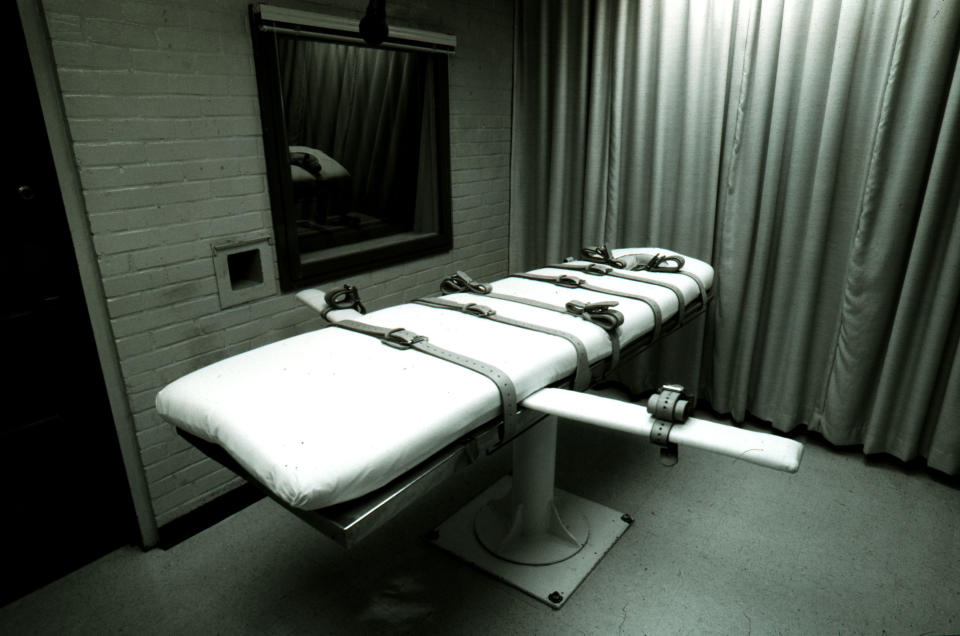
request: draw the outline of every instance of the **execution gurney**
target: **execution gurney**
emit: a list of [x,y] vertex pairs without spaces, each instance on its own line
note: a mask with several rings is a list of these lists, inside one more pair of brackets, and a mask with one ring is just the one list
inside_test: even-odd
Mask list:
[[[690,418],[692,403],[679,387],[666,387],[644,407],[581,393],[618,364],[704,312],[713,286],[713,269],[705,262],[652,248],[619,249],[587,248],[581,258],[484,284],[459,271],[441,284],[445,294],[365,313],[353,287],[330,293],[308,289],[297,296],[320,312],[331,326],[267,345],[197,370],[163,388],[155,400],[160,415],[203,452],[254,483],[281,504],[348,548],[450,475],[508,444],[514,449],[513,471],[442,526],[436,543],[557,608],[629,525],[630,516],[553,489],[557,415],[648,437],[670,457],[679,445],[691,445],[791,473],[798,469],[803,446],[792,440]],[[549,584],[541,581],[552,567]]]

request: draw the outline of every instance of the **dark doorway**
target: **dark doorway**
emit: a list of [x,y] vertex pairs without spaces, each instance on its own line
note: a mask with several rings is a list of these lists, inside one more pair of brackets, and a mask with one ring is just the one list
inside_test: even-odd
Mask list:
[[80,279],[79,272],[16,2],[4,3],[6,40],[12,43],[10,97],[7,101],[8,159],[4,172],[5,196],[0,263],[4,277],[0,301],[0,345],[4,372],[0,384],[0,505],[3,509],[0,536],[0,604],[4,604],[136,539],[135,518]]

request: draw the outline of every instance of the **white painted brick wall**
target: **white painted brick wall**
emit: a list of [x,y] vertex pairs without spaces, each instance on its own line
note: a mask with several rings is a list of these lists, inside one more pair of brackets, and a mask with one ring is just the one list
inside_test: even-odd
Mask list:
[[[258,106],[245,0],[219,0],[207,3],[166,0],[43,0],[76,159],[127,392],[157,521],[162,525],[237,485],[238,479],[182,442],[152,408],[157,390],[189,371],[223,358],[319,326],[316,316],[287,293],[220,311],[210,243],[271,230]],[[483,280],[506,275],[511,123],[513,8],[511,0],[392,0],[387,11],[392,23],[452,33],[458,36],[458,51],[450,64],[451,147],[454,251],[350,277],[369,307],[377,308],[436,292],[439,280],[459,268]],[[366,4],[355,0],[317,3],[317,10],[357,18]]]

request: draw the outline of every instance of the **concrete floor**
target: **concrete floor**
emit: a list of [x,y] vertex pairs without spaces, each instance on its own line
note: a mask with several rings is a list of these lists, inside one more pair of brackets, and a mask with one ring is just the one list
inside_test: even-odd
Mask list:
[[505,470],[507,455],[470,469],[463,479],[448,483],[356,548],[345,551],[269,500],[263,500],[167,551],[120,550],[0,610],[0,634],[66,633],[205,634],[359,634],[947,634],[960,632],[960,490],[955,483],[892,464],[869,462],[861,455],[809,443],[799,474],[788,475],[704,452],[681,450],[680,463],[671,469],[658,465],[656,449],[636,438],[569,423],[561,423],[558,486],[633,515],[637,520],[558,612],[477,571],[425,542],[422,536]]

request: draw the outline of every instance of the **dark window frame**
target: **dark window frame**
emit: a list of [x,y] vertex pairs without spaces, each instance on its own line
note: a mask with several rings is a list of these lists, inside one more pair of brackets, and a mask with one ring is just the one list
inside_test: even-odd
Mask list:
[[[280,287],[286,293],[350,275],[450,251],[453,245],[449,115],[449,86],[447,56],[444,52],[420,52],[435,56],[434,71],[435,100],[438,214],[437,231],[425,236],[401,239],[376,248],[359,248],[344,255],[325,257],[311,255],[307,262],[302,258],[293,213],[294,208],[292,180],[289,168],[289,148],[282,104],[279,72],[276,63],[278,53],[274,34],[261,28],[264,24],[256,5],[250,5],[250,23],[262,126],[268,188],[275,239]],[[322,31],[304,31],[304,37],[324,39]],[[366,46],[362,43],[349,42],[354,46]]]

